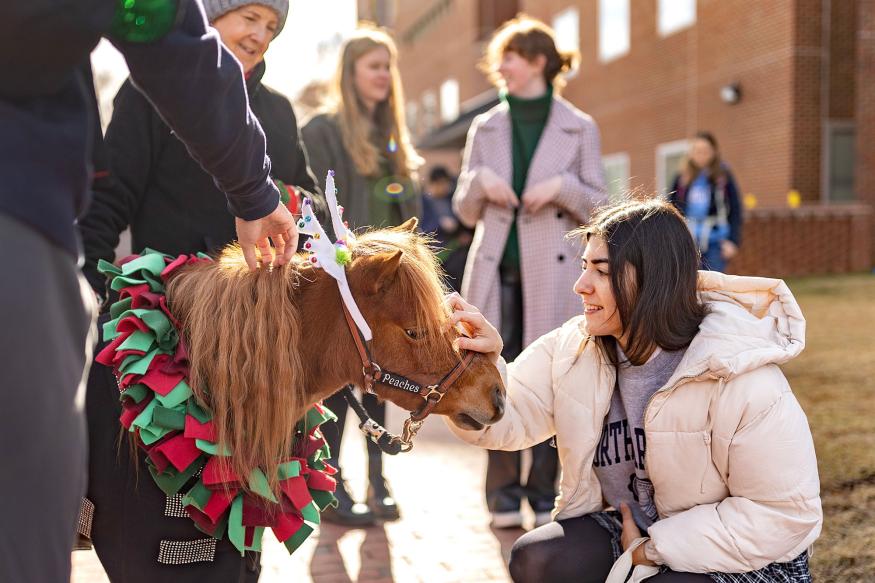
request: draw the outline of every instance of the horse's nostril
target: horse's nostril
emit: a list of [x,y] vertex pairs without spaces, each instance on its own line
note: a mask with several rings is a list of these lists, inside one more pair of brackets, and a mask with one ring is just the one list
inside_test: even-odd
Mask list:
[[504,397],[502,393],[501,387],[499,385],[495,385],[492,392],[492,400],[495,407],[497,411],[499,417],[503,414],[505,403]]

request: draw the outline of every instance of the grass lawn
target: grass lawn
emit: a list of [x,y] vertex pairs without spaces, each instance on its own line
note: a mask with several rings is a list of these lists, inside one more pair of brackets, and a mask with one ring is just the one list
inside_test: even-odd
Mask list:
[[801,356],[783,368],[807,414],[814,436],[818,456],[825,522],[822,536],[816,544],[811,564],[815,581],[832,582],[875,581],[875,275],[861,274],[788,280],[788,284],[800,303],[807,321],[806,347]]

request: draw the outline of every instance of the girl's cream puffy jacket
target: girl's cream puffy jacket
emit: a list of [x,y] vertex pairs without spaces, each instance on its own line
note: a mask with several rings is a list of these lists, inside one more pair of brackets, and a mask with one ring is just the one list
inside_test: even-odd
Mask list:
[[[710,311],[670,381],[653,396],[645,411],[646,462],[660,518],[648,531],[663,562],[678,572],[743,572],[794,559],[820,536],[822,517],[816,457],[807,419],[778,366],[799,354],[804,345],[805,322],[798,305],[783,281],[765,278],[728,276],[713,272],[700,272],[699,290]],[[537,340],[506,368],[507,410],[501,421],[479,432],[450,427],[462,440],[491,449],[517,450],[532,446],[555,435],[563,473],[554,516],[560,520],[604,509],[601,488],[593,470],[593,459],[615,383],[615,371],[602,359],[592,342],[579,354],[584,334],[582,317],[577,317]]]

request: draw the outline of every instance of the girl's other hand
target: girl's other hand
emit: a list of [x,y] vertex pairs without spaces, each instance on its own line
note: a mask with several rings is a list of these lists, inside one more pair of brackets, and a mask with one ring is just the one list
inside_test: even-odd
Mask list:
[[463,335],[457,339],[457,345],[461,349],[484,353],[495,364],[497,363],[503,347],[501,336],[492,324],[488,322],[476,307],[467,302],[456,292],[447,296],[446,301],[451,311],[450,320],[452,324],[463,329]]

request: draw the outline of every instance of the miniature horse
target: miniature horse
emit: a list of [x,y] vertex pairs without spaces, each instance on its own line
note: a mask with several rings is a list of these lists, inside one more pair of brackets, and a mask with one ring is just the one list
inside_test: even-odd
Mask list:
[[[179,268],[167,279],[166,299],[188,351],[189,383],[195,396],[212,412],[219,448],[227,446],[234,453],[229,468],[240,477],[259,467],[268,477],[291,445],[297,420],[312,405],[347,384],[363,385],[362,363],[344,313],[336,281],[300,256],[284,267],[248,271],[239,248],[231,246],[214,261],[198,261]],[[167,580],[186,581],[255,581],[258,576],[258,557],[249,551],[243,557],[225,540],[208,539],[145,472],[143,454],[118,445],[118,389],[110,368],[95,364],[89,376],[88,405],[90,450],[88,499],[94,504],[92,540],[100,560],[113,583]],[[346,269],[350,288],[373,333],[371,355],[381,366],[424,386],[439,382],[462,358],[453,343],[457,333],[448,323],[439,269],[427,239],[415,233],[414,219],[400,227],[364,233],[350,247],[352,258]],[[464,428],[479,429],[502,418],[505,389],[497,369],[482,356],[475,357],[432,410]],[[411,411],[422,406],[421,396],[379,383],[372,386],[377,395]],[[157,561],[159,553],[171,561]]]
[[[292,426],[306,408],[347,384],[362,384],[362,366],[344,316],[336,281],[300,257],[277,273],[266,270],[248,271],[238,247],[228,247],[216,262],[201,262],[185,268],[168,283],[168,304],[182,324],[191,363],[191,387],[210,386],[210,396],[198,395],[209,404],[217,420],[219,439],[237,453],[237,475],[247,475],[253,467],[269,467],[288,447]],[[437,262],[424,237],[415,233],[416,221],[412,219],[399,227],[365,233],[354,244],[347,277],[358,305],[374,334],[372,357],[385,368],[426,386],[438,381],[461,359],[453,345],[456,333],[448,326]],[[503,409],[503,385],[496,368],[481,357],[474,360],[433,411],[448,416],[460,427],[477,430],[499,418]],[[423,400],[408,391],[377,384],[373,387],[378,396],[412,412]]]

